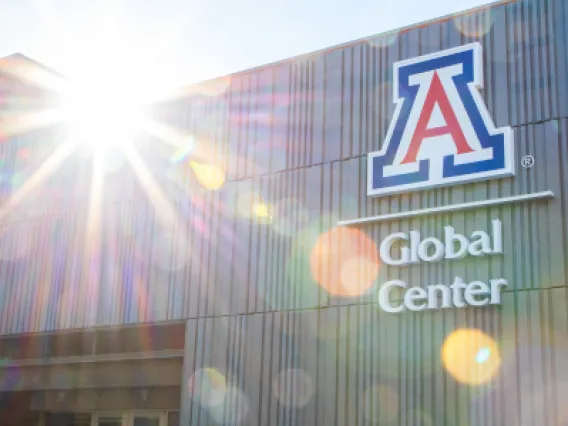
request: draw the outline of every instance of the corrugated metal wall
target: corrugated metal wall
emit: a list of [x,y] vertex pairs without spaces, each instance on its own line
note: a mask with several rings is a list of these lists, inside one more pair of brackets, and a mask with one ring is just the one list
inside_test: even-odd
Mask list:
[[[449,310],[391,315],[379,311],[372,305],[355,305],[303,311],[280,312],[189,320],[186,341],[191,341],[185,368],[193,375],[182,401],[191,401],[182,415],[180,425],[225,424],[272,425],[464,425],[564,425],[568,419],[564,398],[568,379],[567,296],[565,287],[545,290],[529,290],[505,294],[502,308]],[[489,386],[471,386],[458,382],[444,370],[439,351],[449,333],[458,328],[476,328],[490,335],[499,342],[501,361],[500,369]],[[227,397],[217,399],[210,383],[220,384]],[[457,355],[466,358],[473,354],[456,349]]]
[[[104,163],[106,184],[99,203],[89,207],[93,168],[90,155],[77,151],[0,221],[0,333],[6,334],[188,318],[182,424],[206,424],[210,421],[265,425],[442,424],[563,425],[568,419],[561,397],[568,381],[566,271],[566,173],[568,160],[568,5],[562,0],[527,0],[503,4],[487,10],[409,29],[192,87],[182,98],[155,108],[161,125],[153,133],[167,139],[195,140],[189,159],[218,166],[225,174],[225,183],[216,191],[201,187],[187,161],[176,161],[171,148],[154,136],[141,136],[135,145],[140,157],[108,157]],[[366,154],[380,148],[392,115],[392,66],[395,61],[477,40],[483,44],[485,87],[482,94],[496,125],[514,127],[517,175],[512,178],[374,199],[366,197]],[[373,259],[374,246],[389,232],[417,229],[428,235],[441,235],[443,225],[452,224],[459,233],[488,228],[494,217],[503,220],[505,239],[504,256],[395,268],[381,265],[377,278],[363,295],[337,295],[340,264],[314,261],[314,246],[341,247],[352,238],[361,242],[359,258]],[[376,288],[388,278],[399,278],[415,285],[448,283],[456,276],[484,281],[502,276],[510,282],[501,307],[390,315],[377,311]],[[480,388],[459,384],[442,366],[440,349],[448,335],[458,327],[479,328],[499,342],[502,364],[492,384]],[[334,231],[338,220],[546,190],[556,193],[553,200],[382,223],[354,231]],[[65,137],[38,130],[0,145],[3,195],[13,194]],[[193,373],[214,383],[229,385],[222,405],[196,397],[203,384]],[[359,262],[348,271],[355,281],[366,282],[371,271]],[[536,163],[530,170],[519,167],[521,157],[533,154]],[[153,191],[148,171],[161,191]]]
[[[91,155],[79,148],[2,219],[0,279],[1,333],[12,333],[314,307],[368,301],[375,297],[340,299],[331,297],[311,278],[309,252],[319,235],[333,227],[337,220],[550,189],[558,196],[553,201],[537,205],[527,204],[378,225],[364,230],[376,242],[390,230],[420,228],[427,232],[438,232],[443,224],[452,223],[463,232],[487,225],[494,216],[502,218],[508,244],[503,258],[457,265],[456,269],[489,267],[507,277],[516,289],[565,286],[566,235],[563,208],[567,137],[568,90],[567,7],[561,0],[518,1],[483,11],[363,41],[311,57],[305,57],[190,88],[187,95],[156,110],[162,128],[156,133],[195,138],[192,159],[218,165],[226,174],[226,182],[217,192],[204,189],[196,181],[187,162],[171,162],[172,149],[154,136],[141,136],[137,142],[138,159],[112,153],[103,162],[106,173],[102,201],[89,210],[93,170]],[[365,191],[366,153],[380,148],[392,114],[392,63],[397,60],[475,41],[481,41],[484,48],[485,99],[497,126],[511,125],[514,129],[518,173],[515,178],[375,199],[368,198]],[[65,139],[57,130],[37,130],[1,145],[4,197],[14,194]],[[446,264],[409,268],[402,272],[416,279],[450,273]],[[148,193],[144,170],[135,172],[130,164],[143,163],[162,193],[162,198]],[[530,170],[518,167],[522,155],[533,154],[537,163]],[[262,216],[250,210],[253,204],[273,207]],[[172,210],[181,220],[175,225],[163,216]],[[398,272],[384,266],[379,281]]]

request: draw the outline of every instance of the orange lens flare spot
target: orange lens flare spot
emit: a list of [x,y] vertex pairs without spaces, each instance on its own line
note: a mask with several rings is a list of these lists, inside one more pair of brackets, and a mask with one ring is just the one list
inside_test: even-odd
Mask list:
[[442,348],[442,359],[444,367],[448,373],[461,383],[472,385],[482,385],[491,381],[500,369],[501,363],[501,356],[499,348],[494,339],[481,331],[476,329],[459,329],[447,336]]
[[342,296],[357,296],[363,294],[373,286],[373,282],[377,278],[380,266],[377,248],[374,242],[365,234],[359,230],[347,228],[334,228],[319,236],[310,253],[310,266],[311,274],[315,281],[330,294]]
[[379,266],[378,259],[372,259],[361,256],[359,257],[355,257],[344,262],[340,270],[340,283],[343,291],[343,295],[348,296],[357,296],[366,292],[372,285],[374,280],[377,276],[379,271]]
[[225,180],[225,175],[223,171],[218,167],[210,165],[205,164],[201,164],[194,161],[190,161],[190,166],[193,170],[197,179],[201,185],[207,189],[212,190],[217,190],[224,184]]

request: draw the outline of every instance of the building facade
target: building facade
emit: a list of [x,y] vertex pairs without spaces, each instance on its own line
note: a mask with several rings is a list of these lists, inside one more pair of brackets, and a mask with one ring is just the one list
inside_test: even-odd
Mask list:
[[[110,149],[98,163],[84,147],[66,151],[67,129],[28,121],[49,96],[19,89],[9,68],[2,89],[0,249],[0,417],[1,425],[278,425],[567,425],[568,411],[563,399],[568,386],[568,347],[566,181],[568,155],[568,6],[564,0],[521,0],[503,2],[189,87],[177,97],[153,106],[151,127],[138,134],[130,149]],[[28,126],[21,132],[17,115],[26,116]]]

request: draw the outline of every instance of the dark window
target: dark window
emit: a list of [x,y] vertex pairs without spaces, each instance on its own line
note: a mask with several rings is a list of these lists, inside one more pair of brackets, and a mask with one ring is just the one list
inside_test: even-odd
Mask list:
[[64,357],[77,356],[92,355],[93,349],[93,345],[94,333],[72,332],[74,333],[66,333],[49,335],[47,340],[46,357]]
[[110,330],[97,332],[96,354],[128,353],[153,352],[167,350],[181,350],[184,346],[185,328],[184,324],[172,324],[174,325],[154,326],[144,326]]
[[39,359],[61,357],[86,356],[97,354],[138,353],[143,352],[153,352],[167,350],[183,350],[184,346],[185,330],[184,324],[171,324],[160,326],[143,326],[99,331],[73,332],[43,335],[34,335],[0,338],[0,359],[6,360]]
[[45,426],[90,426],[91,422],[91,413],[47,413],[45,416]]
[[22,336],[20,337],[15,337],[0,339],[0,358],[13,360],[26,359],[37,359],[45,357],[45,351],[47,339],[47,336]]
[[171,411],[169,412],[168,413],[168,418],[167,422],[168,426],[179,426],[179,411]]

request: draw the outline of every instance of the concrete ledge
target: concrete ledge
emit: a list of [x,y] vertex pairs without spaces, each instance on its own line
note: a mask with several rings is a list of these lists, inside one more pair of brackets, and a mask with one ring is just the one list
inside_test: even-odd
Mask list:
[[550,190],[540,192],[493,199],[454,204],[443,206],[388,214],[347,220],[342,220],[337,223],[338,226],[344,226],[361,225],[371,223],[382,222],[399,219],[436,214],[446,212],[451,212],[467,210],[498,205],[509,204],[533,200],[549,199],[554,197],[554,193]]

